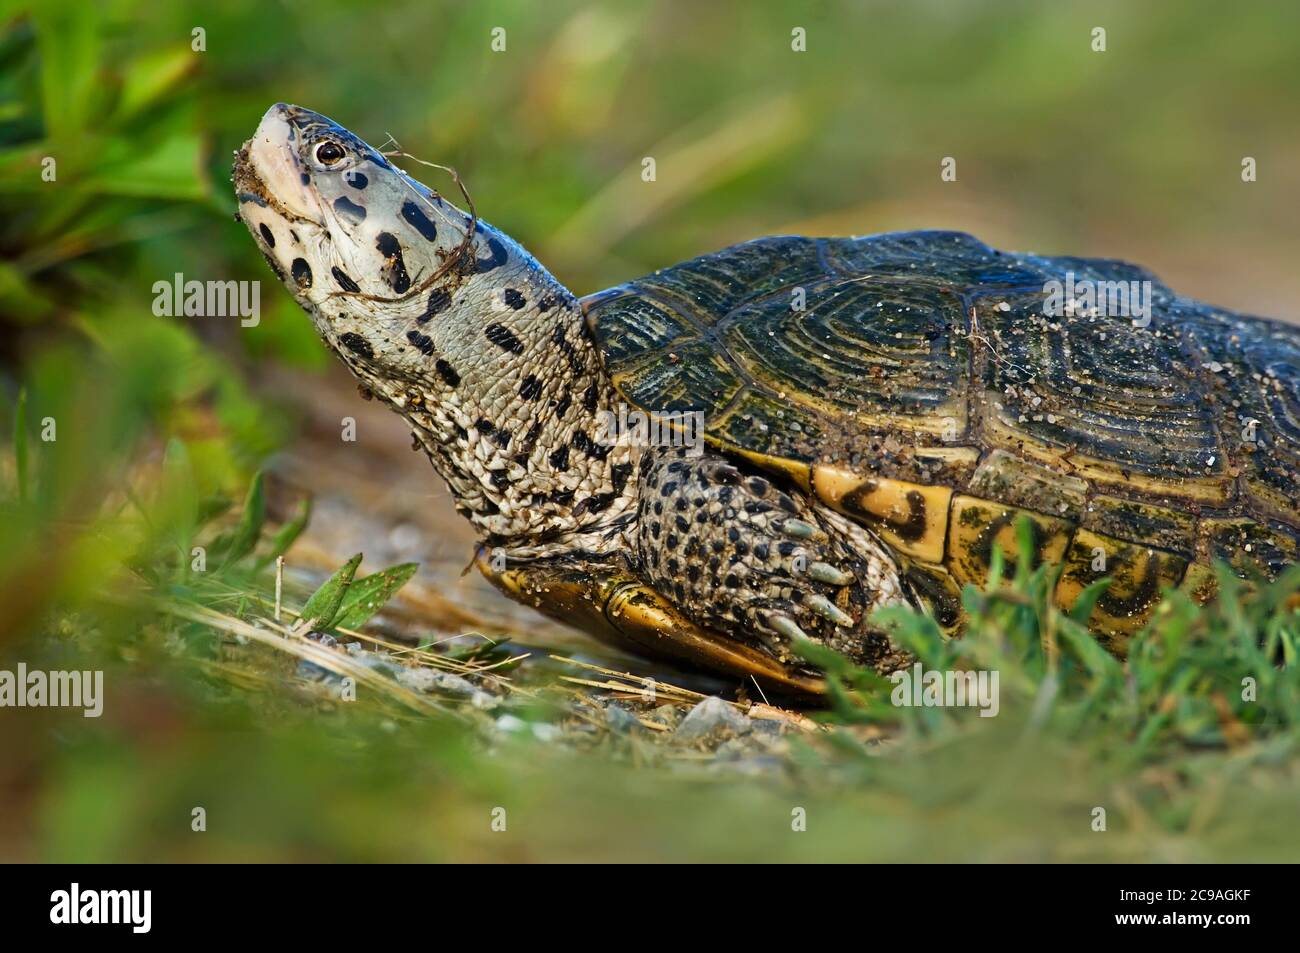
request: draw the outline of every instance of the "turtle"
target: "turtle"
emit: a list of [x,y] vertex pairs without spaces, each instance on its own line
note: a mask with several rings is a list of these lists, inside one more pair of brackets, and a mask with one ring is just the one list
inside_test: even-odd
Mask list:
[[819,693],[824,681],[797,651],[801,640],[823,644],[885,674],[911,659],[874,620],[877,608],[908,605],[930,615],[949,637],[963,631],[962,587],[987,585],[992,567],[1018,559],[1017,533],[1027,533],[1034,565],[1055,565],[1054,602],[1069,610],[1097,579],[1110,579],[1087,620],[1099,640],[1121,657],[1166,590],[1181,589],[1202,603],[1215,595],[1214,561],[1273,575],[1296,561],[1300,519],[1300,328],[1179,297],[1148,270],[1117,260],[1001,252],[962,232],[926,230],[857,237],[774,236],[743,242],[580,299],[510,237],[415,179],[340,124],[302,107],[275,104],[236,155],[232,177],[242,218],[270,265],[362,388],[400,414],[480,539],[474,562],[498,589],[552,617],[644,654],[666,657],[792,693]]

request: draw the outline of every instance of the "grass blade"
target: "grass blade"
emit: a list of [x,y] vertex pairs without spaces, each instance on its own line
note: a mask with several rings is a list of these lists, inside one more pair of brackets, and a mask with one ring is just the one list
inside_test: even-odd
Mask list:
[[301,613],[301,620],[316,629],[327,629],[332,626],[354,577],[355,573],[364,555],[358,552],[333,574],[308,600]]
[[361,626],[383,607],[392,597],[417,571],[419,563],[403,563],[353,581],[346,591],[337,616],[331,624],[335,627],[355,629]]

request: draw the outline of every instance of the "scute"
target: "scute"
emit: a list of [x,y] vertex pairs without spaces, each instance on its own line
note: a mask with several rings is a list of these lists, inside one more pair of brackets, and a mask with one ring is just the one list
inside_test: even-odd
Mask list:
[[1230,492],[1226,457],[1221,451],[1213,407],[1204,400],[1205,383],[1181,350],[1181,335],[1153,318],[1150,327],[1136,328],[1130,319],[1044,316],[1042,291],[1010,296],[984,294],[976,288],[975,319],[977,323],[988,443],[1013,450],[1022,449],[1029,438],[1028,454],[1051,464],[1071,448],[1077,458],[1066,462],[1096,481],[1165,487],[1173,482],[1206,499],[1224,500]]
[[[765,238],[735,246],[723,253],[696,258],[686,266],[678,266],[660,271],[641,279],[635,283],[637,291],[663,300],[681,302],[686,306],[685,314],[696,318],[725,315],[744,302],[805,280],[812,280],[823,276],[824,268],[819,256],[818,241],[810,238],[785,236]],[[707,318],[698,326],[702,328],[713,322]],[[779,269],[772,267],[778,260],[781,264]]]
[[692,409],[727,404],[744,385],[733,365],[707,342],[697,339],[682,340],[669,357],[636,369],[635,373],[613,375],[615,387],[635,405],[659,409]]
[[1191,320],[1185,337],[1204,371],[1208,391],[1217,406],[1224,408],[1223,437],[1234,465],[1243,473],[1248,496],[1259,510],[1293,524],[1300,494],[1300,333],[1295,327],[1258,321],[1228,312],[1205,308]]
[[[1121,637],[1140,624],[1153,586],[1204,589],[1208,576],[1187,569],[1216,557],[1273,571],[1295,560],[1300,532],[1300,329],[1180,298],[1143,268],[1113,260],[1004,254],[961,232],[913,232],[849,239],[772,238],[746,243],[669,268],[586,300],[589,325],[619,392],[644,411],[703,410],[710,441],[784,473],[876,530],[903,554],[932,601],[949,600],[955,583],[977,578],[984,529],[1005,549],[1007,514],[1024,510],[1052,543],[1043,558],[1065,561],[1058,600],[1070,604],[1105,563],[1114,582],[1097,606],[1105,629]],[[1150,282],[1150,320],[1073,306],[1048,314],[1047,284]],[[986,524],[959,533],[958,505],[982,512]],[[899,518],[925,524],[922,537],[902,539]],[[910,501],[925,500],[925,515],[903,513]]]

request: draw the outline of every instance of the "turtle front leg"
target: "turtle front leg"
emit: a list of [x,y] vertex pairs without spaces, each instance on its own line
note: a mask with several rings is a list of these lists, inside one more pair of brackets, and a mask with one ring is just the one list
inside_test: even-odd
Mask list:
[[905,662],[903,654],[865,620],[877,605],[903,601],[900,574],[887,550],[866,530],[797,492],[786,492],[763,475],[744,469],[724,456],[708,453],[691,457],[686,449],[657,448],[646,453],[640,466],[638,520],[634,537],[642,575],[691,620],[758,644],[783,663],[792,659],[791,645],[798,637],[821,643],[885,672]]

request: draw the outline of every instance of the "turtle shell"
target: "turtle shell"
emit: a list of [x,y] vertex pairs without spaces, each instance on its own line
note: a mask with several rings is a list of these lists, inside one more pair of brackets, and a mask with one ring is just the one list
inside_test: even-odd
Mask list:
[[703,411],[708,441],[784,476],[875,530],[901,557],[916,588],[948,627],[960,624],[959,587],[985,579],[995,545],[1014,558],[1017,516],[1030,516],[1039,558],[1063,563],[1056,599],[1067,607],[1090,582],[1108,575],[1113,581],[1093,612],[1094,629],[1115,638],[1138,629],[1163,588],[1183,586],[1206,598],[1210,560],[1224,558],[1244,571],[1253,563],[1272,573],[1295,561],[1300,533],[1300,329],[1179,298],[1148,271],[1120,261],[1005,253],[960,232],[919,231],[860,238],[774,237],[751,241],[661,271],[584,300],[590,327],[617,390],[630,404],[646,412]]

